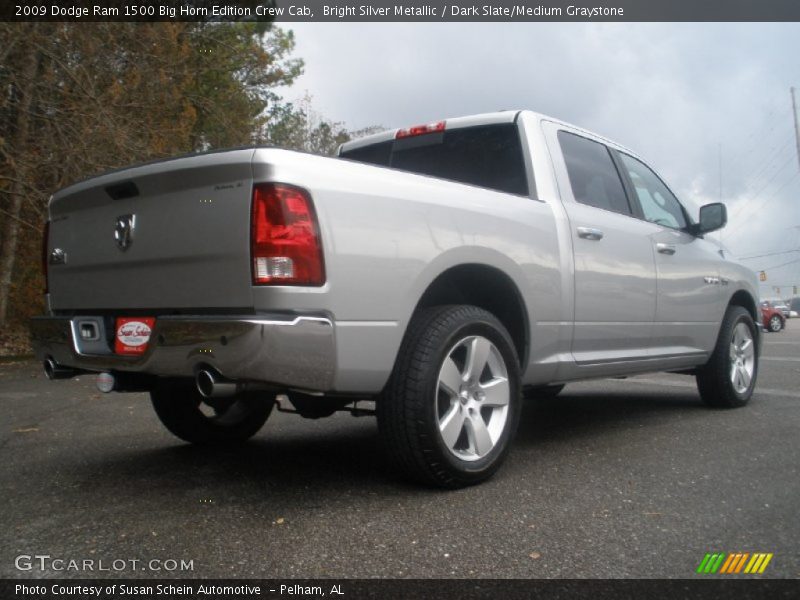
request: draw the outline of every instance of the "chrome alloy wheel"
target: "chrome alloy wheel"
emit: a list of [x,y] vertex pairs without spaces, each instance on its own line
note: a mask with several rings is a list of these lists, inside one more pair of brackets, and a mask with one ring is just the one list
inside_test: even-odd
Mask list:
[[465,461],[476,461],[488,455],[499,441],[508,420],[510,393],[507,367],[500,352],[490,340],[481,336],[468,336],[456,343],[447,354],[439,373],[437,389],[436,406],[439,431],[445,445],[454,456]]
[[735,391],[740,394],[744,393],[749,389],[753,376],[755,368],[755,347],[753,337],[751,331],[745,323],[740,322],[735,327],[730,346],[730,378]]
[[772,332],[779,332],[782,328],[782,323],[781,319],[777,315],[773,315],[769,322],[769,327]]

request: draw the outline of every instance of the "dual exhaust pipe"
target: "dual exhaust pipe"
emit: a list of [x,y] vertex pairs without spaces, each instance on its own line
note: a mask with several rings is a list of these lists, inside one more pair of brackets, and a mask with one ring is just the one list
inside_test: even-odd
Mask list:
[[156,378],[150,374],[114,372],[96,372],[79,369],[59,364],[51,357],[47,357],[43,362],[43,369],[46,376],[49,380],[63,380],[86,374],[96,374],[96,386],[99,392],[108,393],[112,391],[123,392],[137,392],[148,391],[153,388],[156,382]]
[[197,372],[195,379],[196,386],[201,395],[206,398],[227,398],[232,397],[248,389],[253,389],[252,385],[246,383],[233,381],[226,379],[216,372],[208,369],[204,369]]
[[64,366],[57,363],[53,359],[49,357],[43,361],[43,367],[46,377],[50,380],[70,379],[84,372],[83,371],[69,367]]
[[[202,396],[206,398],[229,398],[248,390],[262,389],[266,386],[258,384],[228,380],[215,371],[208,369],[203,369],[198,371],[195,377],[195,385]],[[96,384],[99,391],[106,393],[113,391],[145,391],[149,389],[145,381],[131,380],[120,373],[114,374],[107,372],[98,373]],[[69,379],[86,372],[81,370],[59,364],[49,357],[43,361],[43,367],[45,374],[49,380]]]
[[252,382],[230,380],[225,378],[217,372],[211,369],[200,369],[195,376],[195,383],[198,390],[203,397],[208,398],[229,398],[247,391],[266,390],[271,389],[268,384]]

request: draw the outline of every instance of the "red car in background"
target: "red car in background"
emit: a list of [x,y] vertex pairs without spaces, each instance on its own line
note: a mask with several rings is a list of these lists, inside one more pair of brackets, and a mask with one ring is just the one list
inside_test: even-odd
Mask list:
[[775,307],[768,301],[762,301],[760,308],[761,309],[762,325],[768,332],[778,332],[784,329],[785,325],[785,318],[781,310]]

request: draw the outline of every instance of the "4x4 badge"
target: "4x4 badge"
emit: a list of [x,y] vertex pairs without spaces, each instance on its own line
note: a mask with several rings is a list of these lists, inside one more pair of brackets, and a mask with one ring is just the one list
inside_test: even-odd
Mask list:
[[136,218],[134,214],[132,214],[119,216],[117,217],[114,235],[117,245],[121,251],[125,251],[132,245],[135,230]]

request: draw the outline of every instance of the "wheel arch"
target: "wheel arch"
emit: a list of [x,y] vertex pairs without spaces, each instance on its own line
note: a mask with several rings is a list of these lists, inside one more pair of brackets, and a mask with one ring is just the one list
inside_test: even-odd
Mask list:
[[494,266],[480,263],[466,263],[453,266],[440,273],[427,287],[414,308],[414,312],[427,307],[446,304],[467,304],[477,306],[491,313],[504,325],[512,339],[522,370],[527,363],[529,350],[530,325],[527,308],[522,294],[514,280],[504,271]]
[[735,292],[728,301],[728,306],[739,306],[746,309],[750,314],[757,326],[761,321],[759,310],[756,301],[748,291],[741,289]]

